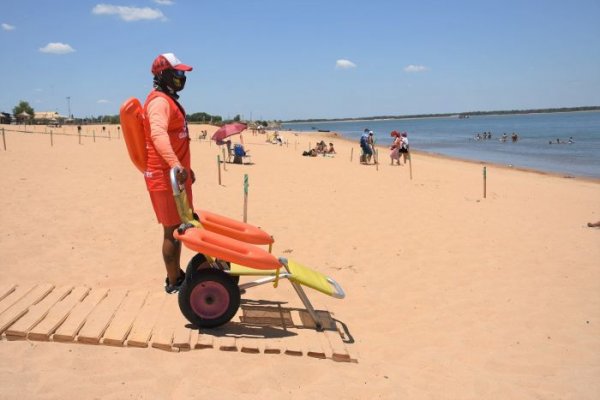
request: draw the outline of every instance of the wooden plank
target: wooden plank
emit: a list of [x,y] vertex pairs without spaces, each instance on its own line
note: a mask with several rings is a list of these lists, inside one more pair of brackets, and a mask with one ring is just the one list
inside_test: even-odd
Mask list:
[[181,351],[189,351],[191,348],[191,329],[182,323],[181,325],[176,326],[174,332],[173,337],[173,341],[172,345],[177,348]]
[[210,348],[210,349],[214,348],[214,336],[210,335],[204,334],[201,332],[199,332],[197,342],[194,348],[197,349],[206,349]]
[[4,313],[8,309],[12,306],[32,290],[33,290],[36,285],[18,285],[15,290],[6,295],[4,299],[0,303],[0,314]]
[[[327,341],[324,334],[313,329],[303,329],[302,332],[302,336],[305,342],[305,354],[310,357],[321,359],[325,359],[329,356],[331,359],[331,352],[328,346],[322,346],[327,343]],[[322,337],[323,341],[320,340]]]
[[175,329],[178,325],[187,323],[181,313],[178,306],[177,296],[167,296],[163,304],[152,334],[152,347],[167,351],[179,351],[179,348],[173,347],[173,338]]
[[55,289],[42,300],[38,303],[30,307],[26,315],[21,318],[8,329],[4,332],[8,340],[24,340],[30,330],[38,324],[48,313],[51,308],[70,293],[73,288],[72,286],[62,286],[62,287]]
[[191,329],[190,345],[190,349],[195,349],[198,347],[196,347],[199,340],[199,333],[198,329]]
[[17,286],[16,284],[12,284],[4,283],[5,284],[0,284],[0,301],[1,301],[15,290]]
[[270,338],[265,342],[264,347],[264,354],[281,354],[283,350],[283,343],[281,339],[277,338]]
[[103,344],[117,346],[123,346],[125,341],[142,306],[148,294],[148,291],[137,291],[133,292],[129,292],[121,305],[110,322],[110,324],[104,333],[102,341]]
[[109,289],[93,289],[88,296],[84,298],[82,302],[77,304],[72,310],[64,322],[56,331],[52,336],[52,340],[63,342],[72,342],[85,322],[87,317],[92,311],[107,295]]
[[37,303],[50,293],[55,286],[47,283],[38,285],[0,315],[0,333],[4,332],[11,325],[28,312],[29,307]]
[[325,330],[324,333],[330,344],[332,351],[332,360],[340,362],[351,362],[352,360],[349,353],[346,348],[342,340],[340,333],[336,330]]
[[99,344],[101,338],[126,295],[127,291],[123,289],[119,289],[115,290],[111,289],[108,294],[88,316],[83,326],[79,332],[76,340],[79,342],[91,344]]
[[147,297],[145,302],[140,311],[138,316],[135,320],[126,342],[127,347],[140,347],[147,348],[152,332],[154,326],[164,301],[167,296],[165,292],[157,292],[152,293]]
[[241,352],[251,354],[257,354],[261,353],[261,349],[264,341],[259,339],[248,337],[238,338],[238,343]]
[[67,318],[72,309],[84,299],[89,292],[89,288],[80,286],[73,289],[70,294],[51,308],[45,318],[28,333],[27,338],[30,340],[39,340],[48,341],[50,337],[56,330]]
[[[294,327],[303,329],[298,329],[298,333],[302,336],[303,351],[307,356],[315,358],[323,359],[327,358],[327,354],[331,359],[331,354],[330,347],[324,334],[317,331],[314,322],[306,310],[290,310],[290,316]],[[323,324],[321,315],[318,311],[317,314]],[[303,328],[308,324],[310,327]],[[308,316],[308,321],[306,321],[306,316]]]
[[293,310],[289,310],[290,319],[290,323],[286,323],[286,329],[291,335],[282,338],[284,354],[294,356],[302,356],[304,353],[303,345],[303,341],[299,338],[300,330],[296,327],[301,327],[302,325],[301,319],[297,310],[291,309]]
[[215,337],[216,345],[216,346],[219,350],[224,351],[236,352],[238,351],[237,340],[235,337],[229,336],[218,336],[220,337]]

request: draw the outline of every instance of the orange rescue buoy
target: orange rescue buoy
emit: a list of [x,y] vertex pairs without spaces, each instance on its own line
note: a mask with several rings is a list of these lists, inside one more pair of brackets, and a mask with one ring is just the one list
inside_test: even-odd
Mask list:
[[269,253],[261,248],[255,246],[218,233],[199,228],[187,228],[184,233],[174,232],[174,237],[182,242],[190,249],[200,253],[244,266],[257,269],[266,270],[273,270],[281,267],[279,260]]
[[204,210],[196,210],[201,224],[206,230],[210,231],[245,242],[257,245],[265,245],[272,244],[274,241],[271,235],[255,226],[239,221],[217,214]]
[[146,158],[145,137],[143,121],[144,117],[144,113],[141,104],[137,98],[131,97],[124,102],[120,108],[120,120],[127,149],[130,157],[135,166],[143,173],[146,169]]

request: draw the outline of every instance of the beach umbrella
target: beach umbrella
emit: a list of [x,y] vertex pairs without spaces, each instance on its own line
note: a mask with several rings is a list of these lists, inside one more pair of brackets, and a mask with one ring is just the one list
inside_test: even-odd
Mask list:
[[226,124],[221,127],[212,135],[211,139],[217,141],[217,142],[222,141],[226,138],[233,135],[239,134],[247,128],[247,125],[243,123],[229,123],[231,124]]

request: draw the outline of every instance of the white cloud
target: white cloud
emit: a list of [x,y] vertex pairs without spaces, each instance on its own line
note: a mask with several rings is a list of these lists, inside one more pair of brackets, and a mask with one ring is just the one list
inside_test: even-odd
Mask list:
[[423,72],[429,70],[429,68],[425,66],[419,65],[411,65],[413,64],[406,66],[404,69],[404,71],[409,73],[418,72]]
[[357,65],[348,60],[344,59],[340,59],[336,61],[336,68],[340,69],[344,69],[355,68],[356,66]]
[[157,19],[164,20],[166,19],[163,13],[159,10],[146,7],[142,8],[134,7],[118,6],[106,4],[98,4],[93,8],[92,13],[98,15],[116,15],[123,20],[128,22],[142,20],[153,20]]
[[111,102],[109,100],[101,99],[96,102],[99,104],[107,104]]
[[155,3],[161,5],[173,5],[174,3],[174,1],[170,0],[154,0]]
[[7,24],[8,23],[2,23],[1,25],[2,29],[6,31],[10,31],[15,29],[15,26]]
[[48,43],[46,46],[39,49],[40,52],[54,54],[65,54],[70,53],[75,51],[70,45],[61,43],[59,42],[55,42],[57,43]]

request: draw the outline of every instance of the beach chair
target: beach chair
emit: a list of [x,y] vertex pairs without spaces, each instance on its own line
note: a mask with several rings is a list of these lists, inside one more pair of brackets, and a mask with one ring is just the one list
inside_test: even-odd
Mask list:
[[[179,291],[179,306],[184,316],[192,323],[199,327],[208,328],[223,325],[234,317],[240,305],[241,292],[257,286],[272,283],[276,288],[281,280],[289,280],[314,323],[317,330],[322,330],[323,326],[303,287],[308,287],[327,295],[340,299],[346,297],[344,291],[334,279],[292,260],[281,257],[277,258],[271,252],[274,241],[273,237],[258,227],[204,210],[199,210],[195,213],[189,207],[184,188],[178,184],[176,177],[178,169],[173,168],[170,176],[173,192],[182,223],[174,234],[175,238],[197,253],[190,261],[186,270],[186,277]],[[239,276],[254,276],[258,279],[239,285]],[[268,251],[260,247],[260,245],[268,245]]]
[[246,152],[242,144],[235,144],[233,150],[232,149],[233,157],[233,163],[238,164],[243,164],[245,159],[250,163],[251,156]]

